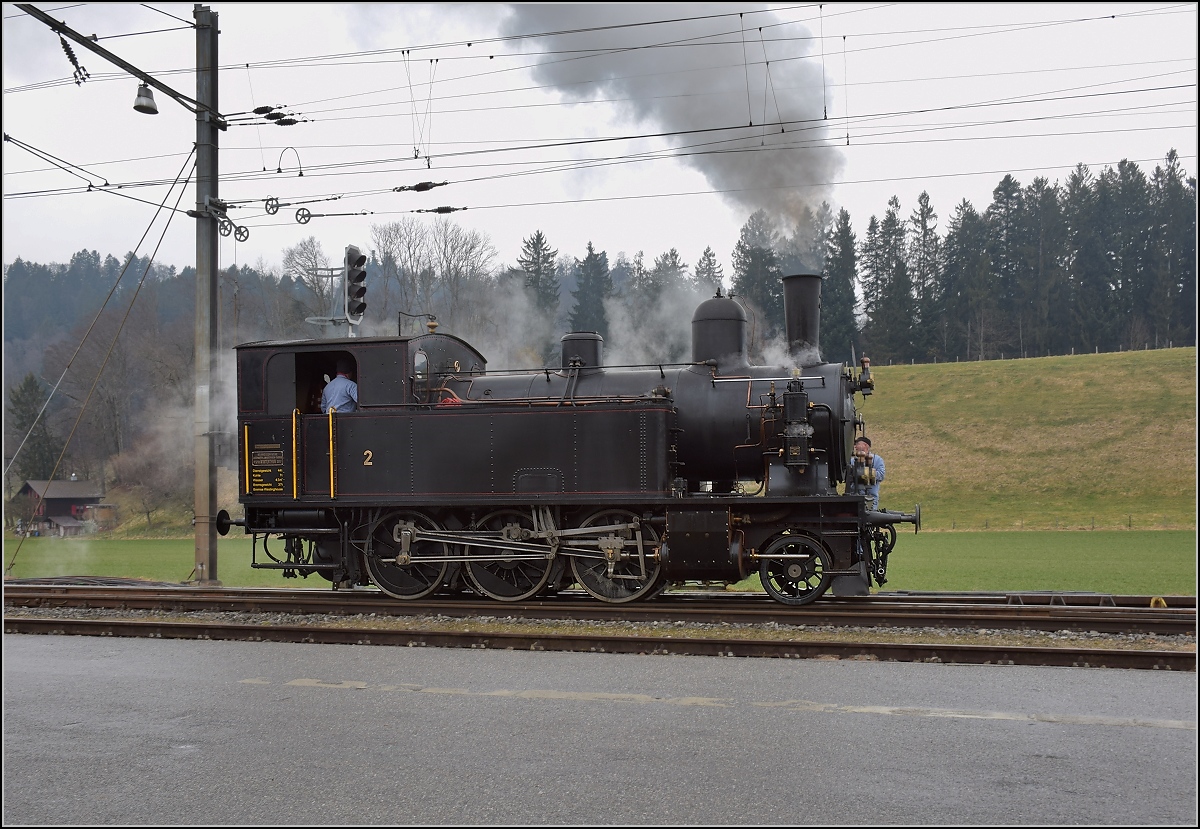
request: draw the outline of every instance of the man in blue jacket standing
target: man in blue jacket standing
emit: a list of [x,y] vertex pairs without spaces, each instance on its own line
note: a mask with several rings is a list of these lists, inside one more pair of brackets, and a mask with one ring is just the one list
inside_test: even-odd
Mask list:
[[885,465],[882,458],[871,451],[871,440],[864,435],[855,439],[854,450],[845,490],[847,495],[865,495],[867,509],[879,510],[879,484],[885,479]]

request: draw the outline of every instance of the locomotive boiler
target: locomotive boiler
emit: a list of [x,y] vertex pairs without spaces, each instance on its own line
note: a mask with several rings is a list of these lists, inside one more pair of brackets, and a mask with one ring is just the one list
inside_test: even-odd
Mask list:
[[[769,596],[788,605],[807,604],[831,589],[836,596],[866,595],[872,582],[883,585],[898,523],[920,524],[920,506],[911,514],[869,508],[862,496],[838,494],[852,461],[853,439],[865,428],[853,401],[874,391],[867,358],[857,367],[823,361],[818,350],[821,276],[800,273],[783,279],[788,358],[783,365],[752,365],[747,357],[747,316],[736,300],[718,294],[698,305],[692,319],[692,354],[689,363],[605,366],[601,335],[580,331],[563,336],[560,365],[529,370],[488,371],[486,358],[462,338],[430,330],[422,335],[249,343],[237,346],[238,449],[241,519],[218,515],[219,533],[237,524],[253,537],[252,567],[282,570],[284,576],[319,574],[338,587],[372,584],[399,600],[466,588],[500,601],[519,601],[576,584],[601,601],[618,603],[653,597],[674,582],[737,582],[756,572]],[[355,413],[319,412],[320,392],[342,358],[352,361],[360,405]]]

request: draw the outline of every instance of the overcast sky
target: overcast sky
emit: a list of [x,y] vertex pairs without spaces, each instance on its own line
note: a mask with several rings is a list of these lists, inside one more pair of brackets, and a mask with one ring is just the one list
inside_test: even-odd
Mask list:
[[[747,216],[760,207],[789,224],[805,205],[846,208],[861,240],[871,214],[882,216],[893,194],[907,217],[923,189],[930,193],[941,232],[963,198],[982,211],[1005,172],[1027,185],[1036,175],[1061,182],[1080,161],[1096,172],[1123,159],[1135,160],[1148,175],[1172,147],[1193,177],[1197,168],[1197,4],[1103,4],[545,5],[212,3],[219,16],[220,110],[236,123],[220,135],[221,194],[248,240],[221,239],[220,264],[280,265],[283,250],[312,234],[337,263],[349,242],[370,248],[370,227],[444,205],[469,208],[448,218],[489,236],[500,264],[514,264],[524,239],[540,228],[562,256],[584,257],[588,241],[609,254],[645,252],[647,264],[673,246],[691,266],[710,245],[729,276],[732,250]],[[195,116],[159,91],[153,118],[131,109],[139,82],[79,44],[71,49],[91,78],[78,85],[56,34],[7,2],[3,6],[3,130],[3,174],[3,261],[65,262],[80,248],[121,256],[132,249],[151,254],[167,222],[151,221],[170,181],[191,169]],[[195,37],[191,4],[41,4],[37,6],[188,97],[195,97]],[[175,212],[156,257],[181,268],[195,262],[195,220]],[[280,105],[304,121],[290,127],[237,125],[238,115],[261,105]],[[427,181],[448,183],[427,192],[393,190]],[[294,220],[300,206],[315,215],[307,225]],[[272,216],[263,209],[269,197],[284,205]],[[190,187],[178,210],[194,206]]]

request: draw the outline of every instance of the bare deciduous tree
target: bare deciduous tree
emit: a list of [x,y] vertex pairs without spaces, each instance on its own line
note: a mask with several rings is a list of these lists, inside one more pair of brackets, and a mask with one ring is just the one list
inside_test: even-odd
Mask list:
[[477,289],[491,285],[493,280],[490,268],[497,253],[489,238],[476,230],[467,230],[447,219],[439,218],[434,223],[429,235],[432,262],[437,274],[439,291],[447,320],[463,328],[471,328],[486,316],[485,305],[467,300],[474,299]]
[[371,226],[371,238],[374,252],[381,269],[381,313],[386,319],[390,299],[394,296],[399,310],[408,313],[416,312],[417,276],[428,268],[427,236],[425,223],[415,217],[404,217],[398,221]]
[[283,272],[309,289],[317,299],[313,310],[314,314],[321,315],[332,313],[332,308],[335,280],[317,275],[313,271],[330,268],[329,260],[320,243],[313,235],[283,250]]

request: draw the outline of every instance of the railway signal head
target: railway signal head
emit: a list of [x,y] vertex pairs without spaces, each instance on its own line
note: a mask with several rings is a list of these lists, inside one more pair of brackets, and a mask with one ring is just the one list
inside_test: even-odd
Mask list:
[[344,306],[347,319],[352,324],[360,324],[366,309],[365,295],[366,291],[366,265],[367,257],[354,245],[348,245],[346,249],[344,271]]

